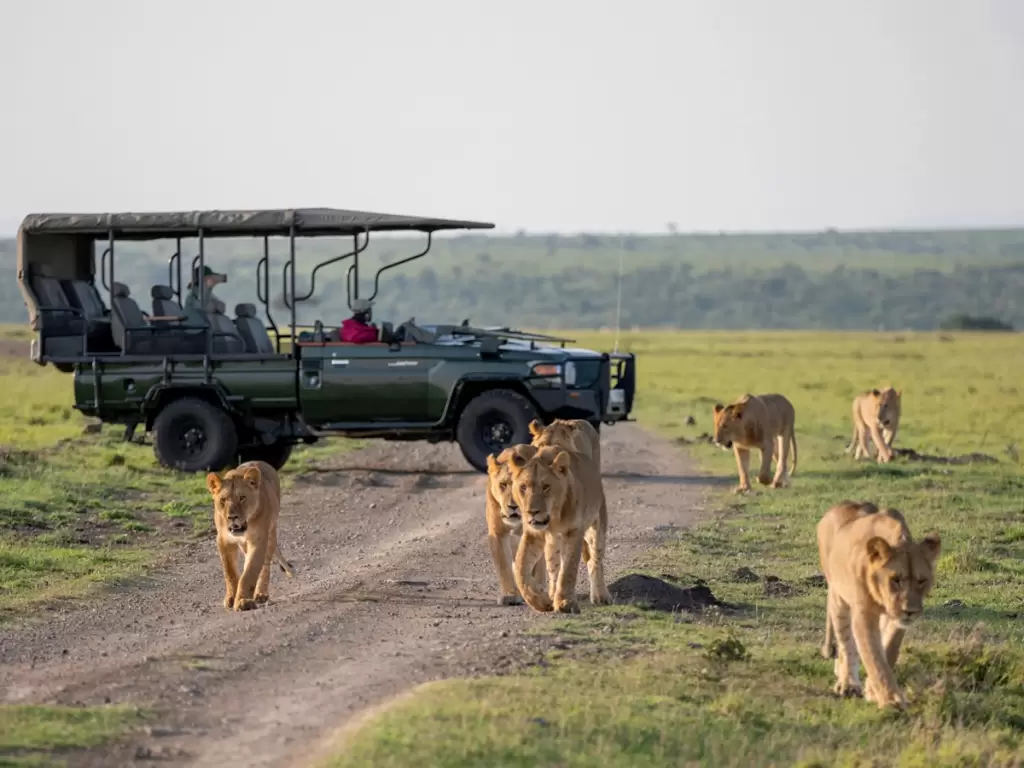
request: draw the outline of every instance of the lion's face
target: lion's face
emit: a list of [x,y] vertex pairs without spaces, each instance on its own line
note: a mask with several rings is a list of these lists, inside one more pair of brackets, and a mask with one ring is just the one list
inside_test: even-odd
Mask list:
[[912,542],[893,547],[880,537],[874,537],[866,543],[869,560],[869,578],[874,582],[878,595],[887,615],[905,629],[923,609],[923,600],[933,588],[935,564],[941,550],[941,541],[938,533],[931,533],[919,542]]
[[542,533],[549,529],[560,513],[568,487],[569,453],[557,448],[547,448],[536,452],[533,456],[528,458],[521,453],[512,458],[513,496],[522,512],[525,525],[531,532]]
[[728,405],[719,404],[714,405],[713,412],[714,431],[713,438],[714,443],[725,450],[731,449],[736,438],[742,435],[743,429],[742,419],[745,408],[741,402]]
[[891,428],[898,423],[900,412],[900,405],[901,393],[890,387],[880,390],[872,390],[872,395],[877,405],[878,421],[883,427]]
[[222,478],[211,472],[207,477],[207,485],[213,499],[216,514],[221,515],[225,521],[229,532],[235,535],[245,534],[250,519],[259,511],[259,494],[262,477],[258,468],[251,467],[240,473],[234,470],[230,471]]
[[516,533],[522,530],[522,518],[519,506],[512,494],[513,479],[509,459],[514,452],[512,448],[506,448],[498,457],[488,456],[488,488],[490,493],[499,505],[501,517],[506,526]]

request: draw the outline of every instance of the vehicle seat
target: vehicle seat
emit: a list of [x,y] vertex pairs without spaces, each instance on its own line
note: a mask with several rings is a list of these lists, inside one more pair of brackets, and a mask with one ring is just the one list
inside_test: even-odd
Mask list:
[[218,311],[211,311],[207,316],[214,335],[213,342],[213,348],[215,352],[235,354],[246,352],[246,344],[235,325],[228,316]]
[[169,286],[163,285],[154,285],[151,289],[152,307],[154,316],[163,317],[185,317],[185,313],[181,306],[176,299],[173,289]]
[[120,348],[123,354],[147,354],[151,348],[152,337],[150,333],[143,331],[133,334],[127,332],[132,329],[143,329],[149,326],[136,302],[131,298],[128,286],[115,281],[111,287],[112,300],[111,325],[115,344]]
[[83,312],[88,328],[88,343],[90,351],[103,352],[112,352],[117,350],[113,342],[110,313],[103,301],[94,283],[85,280],[73,279],[61,281],[62,286],[72,305]]
[[45,265],[40,265],[33,268],[33,273],[30,278],[30,286],[37,301],[38,316],[40,320],[40,329],[53,336],[82,334],[84,326],[81,315],[75,311],[59,282]]
[[263,324],[258,317],[256,306],[250,303],[242,303],[235,306],[235,313],[236,317],[234,322],[248,352],[266,354],[275,354],[276,350]]

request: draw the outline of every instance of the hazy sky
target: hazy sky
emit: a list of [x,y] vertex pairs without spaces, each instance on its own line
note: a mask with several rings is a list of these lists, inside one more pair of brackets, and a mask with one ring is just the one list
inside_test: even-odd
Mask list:
[[489,220],[501,230],[663,231],[668,221],[687,231],[1024,224],[1024,2],[1020,0],[524,0],[502,3],[479,0],[118,0],[0,0],[0,232],[11,232],[28,211],[328,206]]

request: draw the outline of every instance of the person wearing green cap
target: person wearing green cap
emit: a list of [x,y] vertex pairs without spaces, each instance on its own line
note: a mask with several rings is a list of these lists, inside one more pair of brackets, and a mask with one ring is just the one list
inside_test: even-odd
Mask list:
[[183,308],[187,312],[200,308],[207,313],[214,311],[225,314],[226,308],[223,302],[213,295],[213,287],[219,284],[227,282],[227,276],[213,271],[210,267],[204,266],[202,273],[205,286],[205,305],[201,305],[200,291],[199,268],[195,268],[192,279],[188,287],[188,293]]

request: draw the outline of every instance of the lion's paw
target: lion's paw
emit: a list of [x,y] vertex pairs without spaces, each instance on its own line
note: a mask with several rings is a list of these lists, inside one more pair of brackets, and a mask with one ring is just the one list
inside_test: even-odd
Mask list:
[[262,605],[268,603],[269,599],[269,595],[264,593],[256,593],[254,599],[257,604]]
[[230,593],[225,596],[223,601],[223,605],[225,609],[232,609],[234,605],[234,593]]
[[606,590],[598,593],[592,593],[590,597],[591,603],[594,605],[609,605],[613,604],[613,599],[610,593]]
[[748,494],[751,490],[749,486],[740,485],[736,487],[733,491],[734,494],[739,495],[743,495]]
[[509,595],[502,595],[497,599],[497,604],[501,606],[513,606],[522,605],[524,601],[520,595],[516,594]]
[[234,603],[234,611],[242,611],[253,610],[257,608],[257,603],[254,599],[246,598],[237,598]]
[[567,614],[576,614],[580,613],[580,608],[576,600],[572,599],[573,600],[561,600],[555,601],[554,606],[555,612]]
[[833,689],[835,694],[841,697],[846,698],[859,697],[863,695],[863,691],[860,685],[854,681],[846,680],[838,680]]
[[769,485],[773,482],[771,476],[767,474],[758,475],[758,482],[763,485]]

